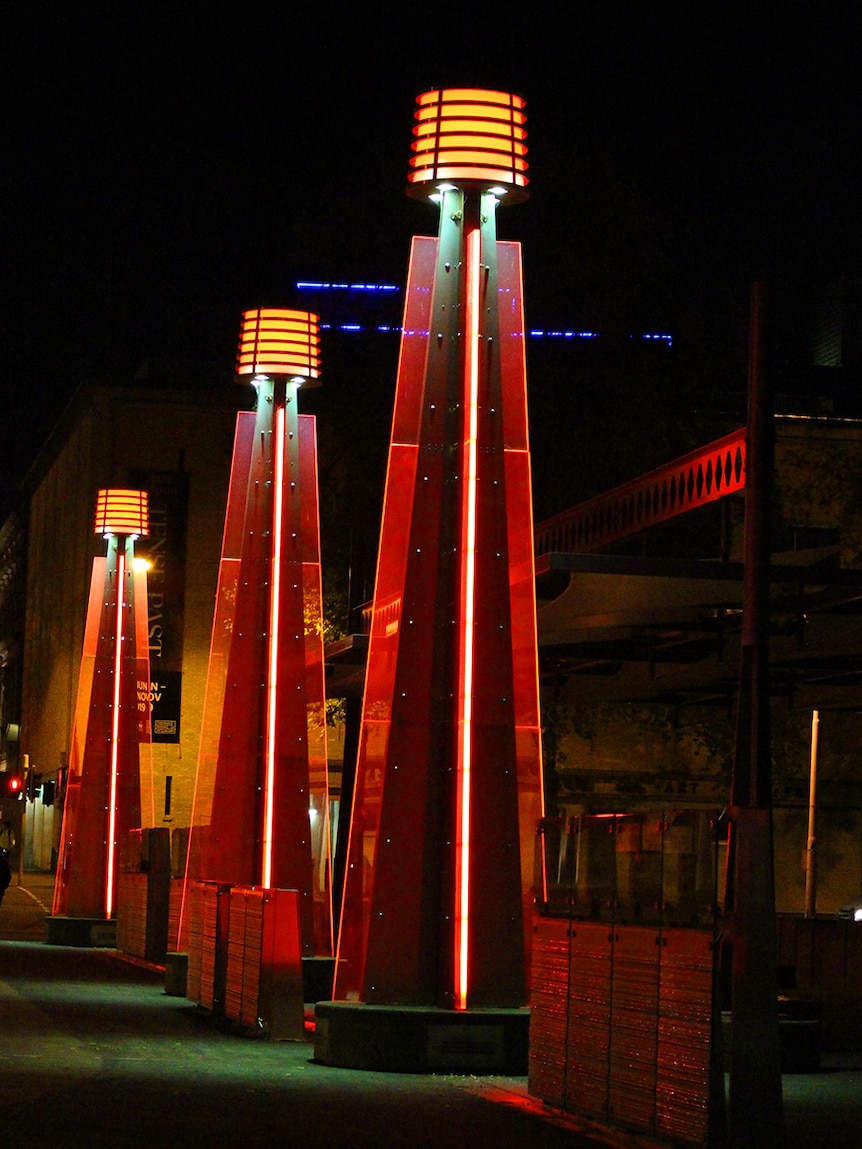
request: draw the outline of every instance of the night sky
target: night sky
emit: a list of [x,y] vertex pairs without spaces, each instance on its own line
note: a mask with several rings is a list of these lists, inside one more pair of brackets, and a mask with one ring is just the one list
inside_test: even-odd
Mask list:
[[411,234],[436,231],[436,212],[404,196],[414,96],[433,86],[479,86],[519,92],[527,101],[532,197],[526,204],[500,212],[498,234],[524,243],[528,322],[663,331],[705,356],[744,339],[749,282],[756,276],[787,287],[860,267],[860,8],[856,2],[753,4],[737,15],[725,4],[604,3],[440,6],[307,4],[47,3],[5,0],[0,15],[4,52],[2,186],[3,299],[0,332],[0,479],[7,492],[79,380],[98,377],[131,378],[143,360],[164,357],[232,363],[240,310],[261,304],[295,305],[298,278],[402,283]]

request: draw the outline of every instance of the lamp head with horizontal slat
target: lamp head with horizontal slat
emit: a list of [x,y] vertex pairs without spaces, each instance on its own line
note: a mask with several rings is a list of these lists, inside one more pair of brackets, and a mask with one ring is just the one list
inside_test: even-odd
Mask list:
[[433,89],[418,96],[407,190],[409,195],[426,199],[446,183],[464,190],[494,191],[509,203],[527,199],[528,192],[525,100],[518,96],[498,91],[459,89]]
[[313,313],[277,308],[260,308],[244,311],[236,367],[238,376],[282,376],[301,380],[306,385],[318,379],[320,371],[319,332],[319,317]]
[[95,533],[104,536],[111,535],[146,536],[149,530],[148,511],[148,492],[126,489],[103,489],[98,492],[95,521]]

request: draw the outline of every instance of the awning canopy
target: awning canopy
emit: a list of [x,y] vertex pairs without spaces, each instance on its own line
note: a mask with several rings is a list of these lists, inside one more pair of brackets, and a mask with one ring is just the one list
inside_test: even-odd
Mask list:
[[[712,701],[727,704],[737,693],[744,568],[741,563],[685,561],[602,555],[548,554],[537,558],[538,621],[541,671],[545,681],[554,680],[569,701],[651,700],[684,703]],[[862,707],[862,571],[836,568],[831,549],[777,556],[770,573],[770,690],[808,707]]]
[[[537,558],[538,633],[541,677],[569,702],[589,704],[615,700],[731,704],[737,692],[743,588],[743,564],[735,562],[668,560],[622,556],[551,553]],[[862,571],[836,568],[832,549],[825,548],[777,556],[771,570],[770,605],[770,691],[806,708],[862,708]],[[351,635],[326,646],[327,694],[331,697],[362,697],[368,636]]]

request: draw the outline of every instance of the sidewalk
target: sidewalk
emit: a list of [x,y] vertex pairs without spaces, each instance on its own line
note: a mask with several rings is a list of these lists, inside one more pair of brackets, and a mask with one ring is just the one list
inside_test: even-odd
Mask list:
[[54,880],[52,874],[25,872],[23,886],[19,887],[17,874],[13,874],[12,883],[7,890],[0,908],[0,940],[38,942],[43,942],[45,938],[45,918],[50,913]]
[[55,1146],[137,1149],[207,1144],[271,1147],[274,1142],[311,1149],[471,1149],[488,1143],[498,1149],[585,1149],[590,1143],[531,1106],[522,1080],[368,1073],[314,1065],[312,1042],[278,1043],[236,1034],[187,1001],[165,995],[159,971],[127,963],[111,951],[71,949],[19,942],[0,942],[0,1126],[3,1142],[21,1149]]
[[[24,889],[11,886],[0,910],[0,1126],[4,1142],[22,1149],[55,1146],[176,1146],[209,1142],[271,1147],[274,1137],[306,1149],[436,1149],[473,1149],[480,1144],[502,1149],[584,1149],[595,1144],[577,1122],[547,1109],[528,1095],[525,1078],[412,1075],[343,1070],[314,1064],[312,1042],[278,1043],[239,1035],[187,1001],[166,995],[161,970],[125,960],[113,951],[44,946],[44,911],[50,904],[51,875],[27,875]],[[856,1144],[862,1124],[862,1055],[826,1056],[822,1073],[784,1076],[786,1149],[837,1149]],[[649,1144],[648,1140],[617,1132],[600,1137],[602,1143],[630,1147]]]

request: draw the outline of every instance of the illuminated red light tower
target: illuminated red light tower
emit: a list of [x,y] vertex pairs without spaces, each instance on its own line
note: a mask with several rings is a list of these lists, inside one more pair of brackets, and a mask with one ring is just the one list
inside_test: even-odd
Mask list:
[[[148,494],[137,490],[111,489],[98,491],[95,531],[107,540],[107,555],[94,559],[65,796],[62,829],[52,911],[55,920],[49,921],[49,941],[75,941],[60,918],[109,919],[115,914],[117,890],[117,846],[122,833],[142,826],[141,773],[152,762],[145,756],[150,747],[149,680],[146,574],[134,561],[134,540],[148,533]],[[145,788],[152,802],[151,772]]]
[[335,1003],[317,1006],[326,1023],[323,1058],[343,1065],[337,1048],[342,1001],[370,1006],[431,1007],[462,1013],[527,1005],[536,823],[541,816],[541,764],[532,524],[520,246],[496,240],[496,207],[527,197],[525,112],[521,98],[492,90],[433,90],[418,97],[408,194],[440,201],[439,237],[413,239],[385,496],[335,982]]
[[213,631],[187,873],[187,879],[299,891],[303,956],[332,957],[329,830],[315,418],[297,413],[298,390],[319,378],[319,327],[317,315],[283,309],[255,309],[244,312],[237,363],[238,379],[254,382],[258,394],[256,410],[238,415]]

